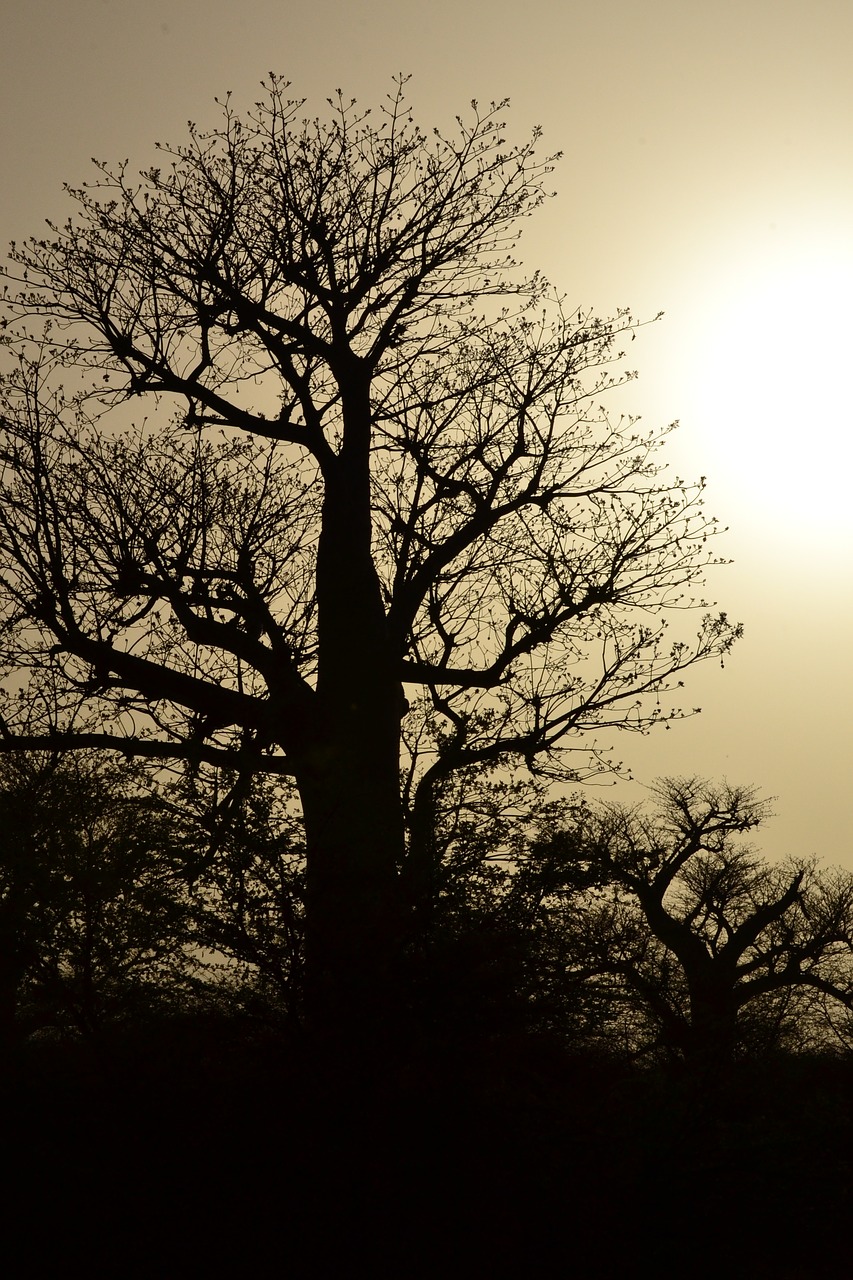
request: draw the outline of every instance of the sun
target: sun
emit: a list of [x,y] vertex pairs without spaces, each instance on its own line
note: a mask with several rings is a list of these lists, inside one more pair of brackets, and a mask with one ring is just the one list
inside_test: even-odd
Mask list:
[[829,554],[835,549],[849,556],[853,550],[853,384],[853,244],[805,240],[801,247],[768,254],[757,261],[742,260],[711,285],[706,333],[694,352],[690,380],[700,397],[697,428],[701,453],[714,489],[724,493],[734,520],[759,534],[803,547],[817,543]]

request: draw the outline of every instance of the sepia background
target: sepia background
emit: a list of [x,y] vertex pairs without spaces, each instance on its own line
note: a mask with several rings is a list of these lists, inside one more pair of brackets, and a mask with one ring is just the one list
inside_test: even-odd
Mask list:
[[231,90],[238,111],[250,106],[268,69],[286,76],[312,115],[336,89],[376,105],[398,72],[411,73],[410,94],[421,126],[446,125],[473,100],[512,99],[511,130],[519,140],[541,123],[544,151],[564,151],[553,177],[557,194],[527,227],[519,250],[527,266],[541,268],[574,304],[606,315],[627,304],[638,318],[665,317],[641,329],[627,356],[640,378],[611,398],[611,412],[641,414],[645,425],[681,420],[668,452],[674,471],[688,479],[708,476],[708,507],[728,528],[719,550],[735,562],[710,578],[707,596],[745,624],[746,635],[726,664],[694,670],[683,702],[703,714],[645,738],[623,734],[613,748],[635,779],[616,788],[622,799],[639,802],[657,774],[697,774],[756,786],[774,799],[776,817],[757,842],[770,854],[812,854],[853,867],[848,811],[853,743],[850,636],[853,619],[853,532],[850,355],[853,345],[853,9],[848,0],[599,0],[594,4],[496,0],[372,0],[242,0],[33,0],[15,6],[5,1],[0,64],[4,108],[0,116],[0,240],[21,239],[68,212],[60,185],[87,179],[90,157],[151,164],[154,140],[183,142],[187,120],[215,124],[215,98]]

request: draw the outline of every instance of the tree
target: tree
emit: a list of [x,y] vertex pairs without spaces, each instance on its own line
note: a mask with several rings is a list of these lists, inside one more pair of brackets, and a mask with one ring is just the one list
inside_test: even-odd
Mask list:
[[9,1043],[28,1030],[49,1025],[88,1036],[110,1020],[162,1006],[179,998],[192,967],[187,949],[189,913],[186,892],[187,858],[172,813],[144,787],[137,768],[82,752],[72,757],[28,753],[0,759],[0,1037]]
[[192,813],[200,855],[192,885],[193,920],[192,937],[197,947],[226,958],[222,973],[237,996],[279,1019],[296,1020],[300,1011],[304,955],[304,837],[289,780],[254,776],[244,794],[236,795],[226,779],[225,813],[196,778],[178,789],[178,802]]
[[611,806],[583,810],[583,829],[574,833],[575,856],[592,871],[600,888],[581,903],[569,903],[563,928],[569,940],[563,963],[617,979],[654,1029],[657,1042],[684,1059],[703,1080],[723,1074],[736,1055],[760,1040],[765,1048],[779,1046],[787,1030],[797,1040],[807,1028],[814,997],[843,1011],[853,1008],[853,875],[820,870],[814,860],[769,864],[739,839],[768,816],[768,808],[751,789],[711,785],[696,779],[666,779],[657,788],[658,809],[651,813]]
[[[226,98],[220,127],[162,151],[165,165],[140,174],[101,163],[94,183],[72,190],[75,218],[12,250],[9,342],[20,358],[3,381],[3,668],[12,682],[27,678],[25,696],[6,705],[3,747],[99,745],[132,753],[292,775],[302,804],[307,846],[308,997],[329,1021],[363,1022],[373,1001],[386,1012],[410,899],[430,876],[432,792],[451,771],[503,761],[569,779],[584,772],[571,753],[584,730],[617,727],[643,731],[673,713],[660,701],[694,662],[726,653],[739,632],[724,616],[706,615],[694,641],[667,638],[665,612],[687,606],[712,557],[701,486],[666,480],[655,457],[666,431],[641,433],[633,421],[610,422],[595,398],[616,380],[617,341],[636,327],[627,311],[608,321],[571,311],[539,275],[524,279],[511,255],[523,222],[542,202],[553,158],[537,159],[538,134],[517,147],[504,141],[504,103],[472,111],[450,134],[425,135],[413,121],[401,80],[376,117],[337,96],[326,119],[300,120],[301,103],[273,76],[262,100],[242,121]],[[404,686],[426,697],[437,731],[428,743],[417,728],[417,769],[400,748],[409,707]],[[133,421],[137,398],[152,416]]]

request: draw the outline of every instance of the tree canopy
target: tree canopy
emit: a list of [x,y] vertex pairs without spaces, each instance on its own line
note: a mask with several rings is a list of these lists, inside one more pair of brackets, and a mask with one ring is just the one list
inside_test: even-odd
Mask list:
[[[698,778],[668,778],[657,784],[654,809],[627,809],[614,805],[578,809],[576,825],[560,837],[571,841],[575,858],[598,889],[584,898],[571,897],[562,909],[563,964],[593,976],[609,977],[645,1023],[634,1037],[637,1046],[662,1046],[703,1074],[721,1075],[737,1053],[780,1047],[789,1033],[796,1044],[831,1042],[833,1021],[846,1026],[853,1003],[853,877],[846,871],[819,868],[815,858],[769,863],[743,839],[769,817],[769,807],[753,789],[711,784]],[[558,845],[549,861],[559,863],[565,855]]]
[[3,1045],[45,1026],[91,1035],[105,1022],[144,1014],[187,997],[191,975],[189,913],[186,890],[190,846],[173,812],[149,788],[135,766],[99,753],[78,752],[68,757],[44,752],[0,757],[0,1041]]
[[285,83],[271,76],[260,102],[242,119],[226,98],[219,127],[162,150],[163,165],[142,172],[98,162],[95,181],[68,191],[76,210],[68,221],[12,250],[5,341],[16,358],[2,379],[0,546],[2,589],[3,747],[99,745],[135,754],[291,774],[299,792],[306,829],[309,988],[329,992],[370,975],[371,988],[392,962],[407,885],[420,884],[433,853],[429,817],[436,785],[452,771],[501,761],[571,780],[584,772],[584,730],[612,727],[644,730],[675,712],[666,695],[696,661],[725,654],[739,633],[725,615],[706,612],[694,638],[668,637],[668,614],[698,604],[716,523],[704,512],[702,487],[666,477],[656,456],[667,432],[608,418],[597,397],[618,379],[619,343],[637,327],[627,311],[605,321],[571,307],[540,275],[524,276],[513,255],[523,221],[541,204],[555,157],[538,157],[539,133],[517,146],[505,140],[505,102],[471,109],[448,134],[417,127],[401,80],[374,115],[337,94],[324,117],[306,119]]

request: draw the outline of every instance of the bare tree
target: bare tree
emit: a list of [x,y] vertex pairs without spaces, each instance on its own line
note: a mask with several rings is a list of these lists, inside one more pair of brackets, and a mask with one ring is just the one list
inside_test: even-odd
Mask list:
[[[364,1016],[370,993],[387,988],[404,924],[404,884],[419,885],[430,858],[429,799],[439,778],[469,765],[507,760],[564,778],[584,772],[578,734],[614,726],[642,731],[673,713],[664,696],[694,662],[726,653],[739,631],[722,616],[706,615],[694,640],[668,638],[664,614],[695,604],[716,524],[703,513],[701,486],[665,480],[655,454],[667,432],[641,433],[633,420],[609,421],[595,398],[616,380],[617,341],[636,327],[626,311],[605,322],[569,309],[540,276],[524,279],[511,256],[523,222],[543,200],[552,159],[536,159],[538,135],[516,147],[505,142],[502,103],[472,110],[449,134],[424,134],[413,121],[401,81],[375,117],[337,95],[327,119],[300,120],[301,105],[272,77],[262,100],[242,121],[226,99],[220,127],[163,150],[163,166],[140,174],[99,163],[95,182],[70,191],[75,217],[12,251],[9,341],[20,358],[3,381],[2,507],[3,671],[23,695],[6,703],[2,745],[99,745],[135,754],[291,774],[299,791],[306,829],[308,989],[317,1005]],[[428,699],[438,731],[400,763],[407,685]],[[150,416],[133,420],[137,399]]]
[[703,1075],[723,1070],[757,1036],[771,1046],[782,1043],[785,1031],[806,1031],[815,997],[843,1012],[853,1007],[853,875],[819,868],[815,859],[769,864],[740,839],[768,816],[768,808],[751,789],[714,786],[695,779],[667,779],[658,785],[656,813],[610,807],[581,810],[585,829],[575,837],[576,856],[593,869],[600,888],[579,907],[577,897],[569,907],[566,927],[572,939],[569,948],[590,974],[609,974],[628,990],[663,1044]]

